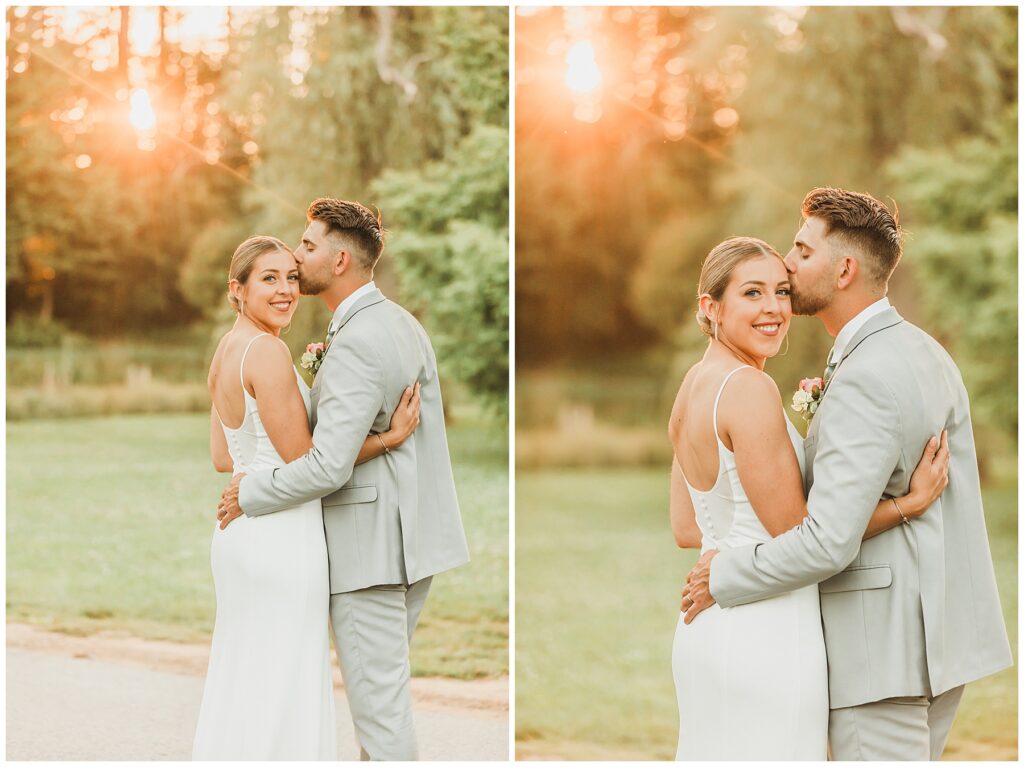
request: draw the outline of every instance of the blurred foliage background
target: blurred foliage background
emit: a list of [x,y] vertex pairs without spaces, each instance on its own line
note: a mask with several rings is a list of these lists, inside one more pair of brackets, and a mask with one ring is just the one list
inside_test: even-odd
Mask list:
[[[470,677],[508,673],[508,360],[509,275],[508,8],[398,7],[7,7],[6,105],[7,259],[8,617],[67,631],[111,629],[191,641],[209,636],[214,605],[208,553],[217,496],[227,480],[209,462],[207,368],[217,341],[235,319],[226,301],[228,263],[236,245],[252,234],[268,234],[297,245],[309,201],[321,195],[351,199],[379,208],[390,235],[375,278],[384,293],[416,313],[430,334],[440,363],[453,463],[474,564],[438,582],[413,661],[415,673]],[[297,358],[308,342],[322,339],[331,313],[318,299],[305,298],[284,338]],[[55,535],[51,520],[65,520]]]
[[[709,249],[731,235],[762,237],[785,254],[799,225],[801,200],[815,186],[841,186],[898,205],[906,236],[905,255],[890,285],[890,298],[904,316],[937,338],[957,361],[970,393],[992,545],[1010,637],[1016,647],[1017,434],[1018,12],[1015,7],[568,8],[516,9],[516,222],[517,752],[524,758],[672,758],[678,724],[669,661],[680,585],[695,556],[675,549],[668,523],[668,412],[684,372],[701,358],[707,343],[694,321],[698,272]],[[1012,669],[969,689],[947,757],[1016,759],[1017,677]],[[787,403],[800,378],[821,374],[832,340],[814,319],[796,319],[790,329],[788,350],[767,366]]]
[[[479,403],[503,419],[507,409],[508,335],[508,18],[499,8],[187,8],[127,7],[7,9],[7,230],[8,418],[50,414],[39,393],[76,385],[131,384],[136,396],[102,402],[99,393],[74,392],[52,397],[52,414],[63,414],[79,398],[82,412],[133,408],[143,385],[151,383],[153,406],[162,411],[201,408],[195,385],[203,382],[211,346],[233,318],[225,302],[227,264],[236,245],[251,234],[270,234],[297,244],[309,201],[321,195],[353,199],[380,208],[391,235],[376,278],[386,293],[416,310],[435,341],[450,404]],[[294,351],[322,335],[330,316],[318,301],[306,300],[298,311],[287,339]]]
[[[841,186],[897,202],[908,237],[904,257],[891,286],[891,298],[905,316],[937,337],[957,359],[973,397],[982,446],[998,452],[1016,440],[1017,224],[1017,10],[1013,8],[679,8],[521,9],[517,12],[516,139],[517,428],[522,432],[609,422],[662,428],[682,373],[701,356],[705,344],[693,319],[700,265],[712,246],[731,235],[761,236],[785,254],[799,225],[802,196],[814,186]],[[794,390],[799,378],[819,374],[832,341],[815,321],[794,322],[788,353],[769,362],[769,371],[785,393]],[[528,437],[518,455],[525,465],[550,465],[553,456]],[[651,458],[641,449],[635,463]]]

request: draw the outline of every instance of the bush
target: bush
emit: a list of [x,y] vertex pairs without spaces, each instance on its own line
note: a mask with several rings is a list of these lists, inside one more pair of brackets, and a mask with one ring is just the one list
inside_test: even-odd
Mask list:
[[46,388],[14,388],[7,391],[6,417],[8,421],[48,418],[62,418],[104,416],[123,414],[207,412],[211,406],[206,384],[174,384],[158,381],[150,381],[145,383],[111,385],[107,386],[81,386]]
[[36,316],[20,315],[7,324],[6,334],[7,348],[51,348],[60,346],[62,338],[70,334],[68,330],[56,321],[42,322]]

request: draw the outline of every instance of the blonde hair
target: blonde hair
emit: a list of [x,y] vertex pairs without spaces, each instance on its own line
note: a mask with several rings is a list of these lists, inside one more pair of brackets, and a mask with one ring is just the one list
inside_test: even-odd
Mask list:
[[[228,275],[229,281],[236,280],[243,285],[247,283],[256,261],[260,256],[278,249],[291,253],[287,246],[279,239],[268,236],[254,236],[247,239],[237,247],[230,261]],[[242,314],[244,306],[229,290],[228,295],[229,303],[236,313]]]
[[[697,296],[699,301],[700,297],[706,294],[716,301],[721,301],[735,268],[745,261],[758,257],[775,257],[783,261],[782,256],[771,246],[762,240],[750,237],[732,237],[715,246],[710,252],[703,263],[699,280]],[[699,306],[695,316],[704,335],[713,336],[714,332],[712,323]]]

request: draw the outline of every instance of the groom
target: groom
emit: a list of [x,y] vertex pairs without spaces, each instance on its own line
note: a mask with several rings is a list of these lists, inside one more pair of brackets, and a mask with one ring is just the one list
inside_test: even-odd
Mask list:
[[[829,188],[811,190],[803,202],[804,222],[785,261],[791,278],[793,312],[818,317],[836,340],[826,366],[824,392],[805,441],[809,485],[808,516],[801,525],[766,543],[704,554],[688,578],[682,605],[688,622],[716,600],[722,607],[742,605],[818,582],[828,662],[830,701],[829,741],[833,760],[937,760],[941,755],[965,684],[1013,664],[1001,611],[986,531],[967,393],[956,365],[937,341],[903,319],[886,299],[888,281],[903,251],[899,222],[882,203],[867,195]],[[865,541],[861,539],[878,499],[905,494],[923,443],[947,429],[950,459],[948,488],[923,516]]]
[[[334,312],[327,334],[327,350],[311,390],[314,447],[307,454],[283,467],[236,477],[224,492],[219,514],[223,526],[242,513],[254,518],[321,497],[330,567],[330,621],[363,760],[412,760],[417,758],[410,683],[409,643],[434,575],[469,561],[451,469],[435,355],[425,331],[412,315],[383,296],[371,279],[384,245],[380,219],[359,203],[326,198],[313,201],[307,210],[308,225],[295,252],[302,294],[320,296]],[[402,446],[355,467],[355,459],[367,435],[385,431],[406,386],[421,383],[421,414],[418,429]]]

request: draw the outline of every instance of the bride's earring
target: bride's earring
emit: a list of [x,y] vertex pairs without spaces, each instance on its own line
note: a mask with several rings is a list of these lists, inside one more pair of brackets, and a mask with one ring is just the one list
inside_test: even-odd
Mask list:
[[787,333],[785,340],[785,350],[780,354],[775,355],[776,357],[781,356],[787,356],[789,349],[789,338]]

